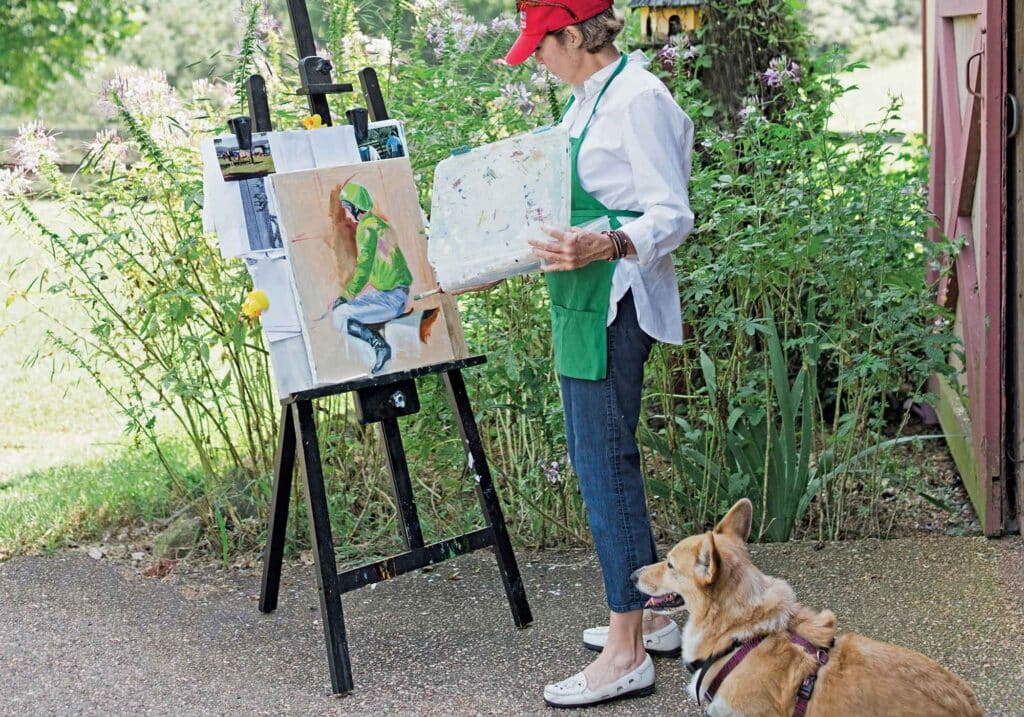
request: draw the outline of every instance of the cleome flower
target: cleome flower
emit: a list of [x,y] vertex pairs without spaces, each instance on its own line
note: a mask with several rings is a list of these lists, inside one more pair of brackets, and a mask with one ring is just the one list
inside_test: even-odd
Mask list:
[[788,82],[799,83],[801,69],[798,63],[791,60],[784,56],[780,56],[770,61],[769,66],[760,76],[761,81],[766,87],[773,88],[777,88],[782,86],[784,82]]
[[549,72],[545,66],[541,65],[537,65],[536,69],[532,73],[529,81],[531,85],[537,88],[546,90],[555,80],[554,76]]
[[128,154],[128,147],[114,129],[105,129],[99,131],[91,142],[85,145],[89,155],[95,158],[97,165],[104,169],[108,168],[112,165],[116,168],[123,170],[125,168]]
[[505,32],[517,32],[519,29],[519,24],[516,19],[506,16],[498,16],[491,20],[489,27],[490,31],[498,33]]
[[144,69],[132,66],[126,66],[116,70],[114,76],[104,84],[100,108],[110,116],[116,116],[118,112],[116,101],[120,101],[130,114],[149,120],[173,116],[180,112],[181,106],[163,71],[155,69]]
[[238,100],[233,83],[219,78],[212,80],[205,78],[201,78],[193,81],[191,88],[191,97],[193,101],[208,101],[216,108],[227,108],[237,104]]
[[14,169],[4,168],[0,169],[0,200],[11,199],[23,195],[29,190],[31,183],[23,169],[19,167],[12,168]]
[[532,114],[536,107],[536,103],[525,83],[521,82],[513,82],[504,84],[501,90],[502,96],[508,101],[513,102],[522,113],[527,115]]
[[550,484],[559,484],[562,480],[562,467],[558,461],[540,461],[540,467],[545,478]]
[[425,30],[425,36],[428,43],[433,49],[435,57],[439,59],[451,52],[465,54],[474,40],[490,31],[505,31],[493,23],[490,27],[474,20],[444,0],[417,0],[414,5],[418,15],[422,17],[429,17]]
[[48,132],[41,121],[35,121],[19,127],[18,135],[12,145],[12,149],[17,167],[25,173],[31,173],[38,172],[44,166],[56,163],[59,158],[55,137]]

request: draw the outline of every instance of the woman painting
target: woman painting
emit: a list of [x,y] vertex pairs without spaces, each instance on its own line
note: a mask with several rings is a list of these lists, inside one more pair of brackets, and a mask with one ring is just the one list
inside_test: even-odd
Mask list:
[[629,579],[634,570],[657,561],[646,505],[636,436],[645,363],[654,342],[682,343],[680,301],[671,255],[694,226],[687,195],[693,135],[693,124],[659,80],[647,72],[643,54],[622,55],[612,43],[624,25],[608,0],[520,0],[521,33],[505,59],[514,66],[532,57],[560,80],[571,85],[572,94],[561,121],[571,136],[572,178],[571,223],[574,228],[606,216],[612,230],[600,233],[573,228],[550,229],[550,240],[530,242],[544,266],[551,299],[556,368],[560,376],[568,450],[579,481],[604,581],[611,624],[583,631],[585,645],[602,653],[580,673],[544,687],[545,701],[554,706],[580,706],[653,692],[655,671],[649,653],[678,655],[680,644],[679,628],[664,615],[644,615],[643,598]]

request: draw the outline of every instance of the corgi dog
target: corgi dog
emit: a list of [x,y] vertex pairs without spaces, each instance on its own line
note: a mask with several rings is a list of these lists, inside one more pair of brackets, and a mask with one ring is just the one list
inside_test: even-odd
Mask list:
[[784,580],[763,574],[752,564],[746,546],[751,528],[753,511],[749,499],[737,502],[714,530],[682,540],[669,551],[666,560],[637,570],[632,577],[639,591],[651,597],[646,607],[662,611],[684,607],[688,614],[683,633],[683,658],[693,673],[688,695],[706,709],[708,717],[864,717],[888,715],[903,717],[979,717],[984,714],[970,685],[923,654],[851,633],[835,638],[835,615],[829,610],[817,612],[797,602],[793,588]]

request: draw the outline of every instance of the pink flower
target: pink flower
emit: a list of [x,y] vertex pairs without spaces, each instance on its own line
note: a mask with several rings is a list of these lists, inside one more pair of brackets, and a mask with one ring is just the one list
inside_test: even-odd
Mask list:
[[453,7],[442,2],[438,2],[433,5],[425,32],[426,41],[432,46],[435,56],[439,59],[448,52],[453,51],[462,54],[467,53],[474,39],[488,32],[488,27],[475,21],[470,17]]
[[271,14],[268,0],[264,0],[255,28],[258,34],[265,40],[270,38],[270,36],[279,34],[283,27],[281,21]]
[[668,43],[659,50],[655,55],[654,59],[658,64],[662,70],[667,72],[673,69],[679,56],[679,49],[674,43]]
[[540,461],[540,467],[546,480],[553,485],[562,482],[561,467],[558,461]]
[[118,69],[112,78],[105,83],[100,105],[111,117],[118,113],[116,101],[118,98],[130,114],[150,120],[174,115],[180,111],[180,104],[163,71],[154,69],[145,69],[129,66]]
[[796,62],[792,61],[785,57],[779,57],[772,60],[765,72],[761,74],[761,82],[767,87],[774,88],[781,87],[784,81],[790,81],[794,83],[799,83],[800,79],[800,67]]
[[22,167],[17,167],[13,169],[0,169],[0,199],[10,199],[24,194],[29,190],[31,183]]
[[495,32],[511,32],[519,30],[519,24],[517,20],[513,18],[504,16],[500,16],[495,18],[490,22],[489,27],[490,31]]
[[531,75],[529,82],[533,86],[540,89],[545,90],[554,82],[554,76],[548,71],[546,67],[542,65],[538,65]]
[[112,165],[120,169],[125,169],[128,152],[128,148],[119,135],[116,130],[107,129],[98,131],[92,142],[86,145],[88,154],[96,159],[97,165],[105,169]]
[[522,113],[527,115],[532,114],[536,107],[536,103],[531,96],[527,87],[523,82],[516,82],[512,83],[507,83],[501,90],[502,96],[514,103]]
[[17,166],[26,173],[38,172],[43,166],[56,163],[59,158],[55,138],[49,134],[41,121],[36,121],[20,127],[18,135],[12,146]]

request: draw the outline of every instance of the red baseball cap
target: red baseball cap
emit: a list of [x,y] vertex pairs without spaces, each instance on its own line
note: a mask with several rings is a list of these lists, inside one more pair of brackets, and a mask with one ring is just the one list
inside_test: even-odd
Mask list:
[[613,5],[613,0],[517,0],[521,28],[519,36],[505,57],[505,61],[511,65],[518,65],[527,59],[536,49],[546,34],[597,16]]

